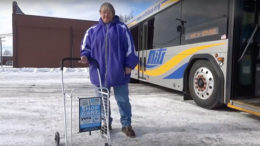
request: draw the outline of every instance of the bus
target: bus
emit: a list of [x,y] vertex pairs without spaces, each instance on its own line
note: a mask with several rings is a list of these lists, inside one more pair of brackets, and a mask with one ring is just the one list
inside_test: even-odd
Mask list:
[[131,77],[135,80],[143,81],[183,92],[184,99],[193,99],[199,106],[210,109],[216,108],[225,105],[232,108],[260,116],[260,32],[259,28],[260,24],[260,17],[259,13],[260,5],[260,0],[161,0],[156,3],[132,19],[127,22],[135,43],[135,48],[139,58],[139,63],[132,73]]

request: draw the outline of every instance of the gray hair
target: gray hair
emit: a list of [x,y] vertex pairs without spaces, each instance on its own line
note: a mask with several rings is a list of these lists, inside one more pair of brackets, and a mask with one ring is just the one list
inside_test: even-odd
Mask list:
[[115,10],[112,4],[108,2],[104,2],[100,7],[100,13],[102,8],[106,8],[112,11],[113,15],[115,15]]

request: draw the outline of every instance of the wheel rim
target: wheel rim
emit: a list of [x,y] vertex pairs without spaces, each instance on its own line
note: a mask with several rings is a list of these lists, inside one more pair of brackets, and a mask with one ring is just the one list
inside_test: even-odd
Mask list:
[[201,67],[197,69],[194,75],[193,82],[194,89],[195,93],[200,99],[205,100],[209,98],[212,94],[214,89],[214,78],[212,72],[207,68],[205,67]]

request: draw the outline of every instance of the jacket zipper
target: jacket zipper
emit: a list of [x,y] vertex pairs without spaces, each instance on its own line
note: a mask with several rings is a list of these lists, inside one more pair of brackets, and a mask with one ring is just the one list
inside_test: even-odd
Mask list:
[[108,44],[107,38],[108,40],[108,24],[106,24],[106,28],[105,41],[105,68],[106,66],[105,71],[105,85],[107,88],[107,70],[108,66],[107,68],[108,64],[107,66],[108,53],[107,51],[108,49],[107,44],[108,46],[107,42]]

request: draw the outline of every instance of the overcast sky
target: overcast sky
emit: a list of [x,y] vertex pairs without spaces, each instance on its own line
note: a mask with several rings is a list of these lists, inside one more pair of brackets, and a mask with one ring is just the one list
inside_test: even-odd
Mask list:
[[[16,0],[18,5],[25,14],[30,15],[34,15],[54,17],[69,18],[75,19],[90,20],[99,20],[99,8],[102,3],[106,1],[110,2],[114,5],[117,15],[126,15],[131,13],[131,12],[135,15],[137,15],[147,8],[159,0]],[[0,34],[12,33],[12,0],[0,0]],[[12,39],[8,36],[3,43],[3,48],[10,49],[12,43]]]

